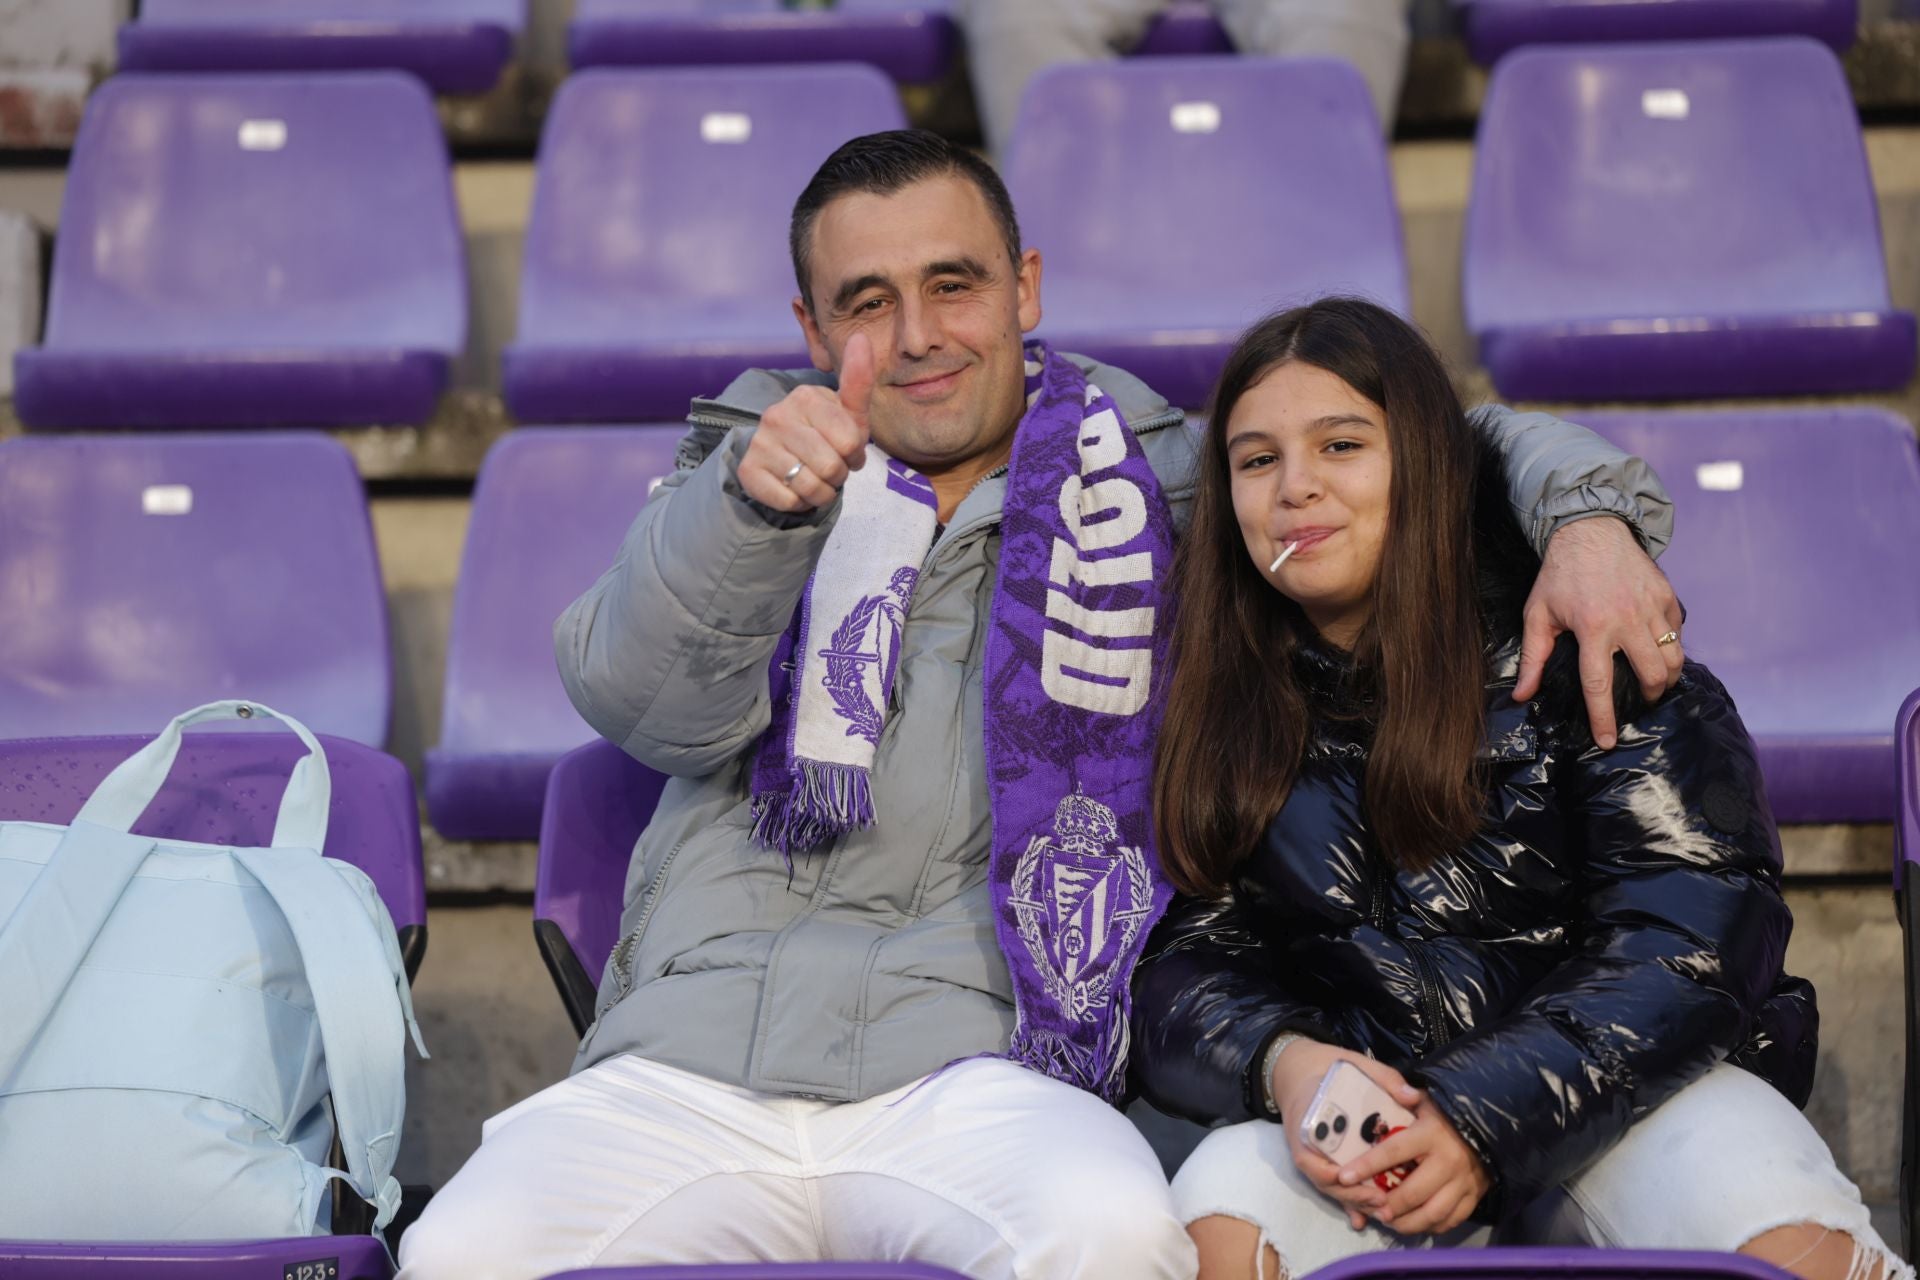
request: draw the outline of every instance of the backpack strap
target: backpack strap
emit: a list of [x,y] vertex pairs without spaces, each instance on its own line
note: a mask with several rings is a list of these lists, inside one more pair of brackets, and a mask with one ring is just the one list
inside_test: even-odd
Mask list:
[[78,821],[70,826],[30,888],[0,928],[0,1005],[0,1080],[7,1079],[54,1010],[125,889],[156,844],[154,840]]
[[155,739],[110,771],[83,805],[76,820],[128,832],[159,793],[180,751],[185,727],[215,719],[266,717],[281,722],[305,744],[308,753],[295,763],[283,794],[272,840],[273,847],[323,849],[331,794],[331,778],[324,750],[304,724],[258,702],[227,700],[202,705],[176,716]]
[[313,998],[322,1039],[335,1123],[346,1162],[348,1183],[376,1209],[375,1231],[385,1227],[398,1209],[401,1189],[391,1172],[404,1116],[404,1051],[409,1019],[395,987],[406,979],[391,966],[388,950],[365,906],[335,870],[311,849],[234,849],[235,858],[276,902],[295,939]]

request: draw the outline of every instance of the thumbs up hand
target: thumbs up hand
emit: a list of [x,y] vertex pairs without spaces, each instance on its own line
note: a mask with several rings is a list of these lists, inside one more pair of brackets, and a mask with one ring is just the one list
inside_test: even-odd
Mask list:
[[768,508],[795,513],[814,510],[832,503],[851,471],[864,465],[869,434],[869,410],[876,378],[876,363],[870,339],[864,334],[855,334],[842,352],[838,392],[817,386],[800,386],[766,411],[737,471],[741,486],[750,497]]

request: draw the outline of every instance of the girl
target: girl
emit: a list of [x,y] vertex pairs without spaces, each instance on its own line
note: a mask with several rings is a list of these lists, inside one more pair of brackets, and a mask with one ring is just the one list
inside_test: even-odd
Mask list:
[[[1780,895],[1780,852],[1751,742],[1721,684],[1690,661],[1674,691],[1648,706],[1623,662],[1614,682],[1622,734],[1610,752],[1591,742],[1571,639],[1555,652],[1538,699],[1513,702],[1523,606],[1537,566],[1490,457],[1429,345],[1398,316],[1360,300],[1329,299],[1267,319],[1243,337],[1216,390],[1189,534],[1175,571],[1182,601],[1155,785],[1160,855],[1183,892],[1136,976],[1134,1051],[1140,1087],[1162,1109],[1218,1125],[1175,1178],[1175,1198],[1201,1253],[1201,1279],[1296,1276],[1365,1249],[1500,1239],[1747,1252],[1815,1280],[1912,1278],[1874,1232],[1858,1194],[1798,1109],[1810,1091],[1818,1021],[1811,987],[1781,971],[1792,919]],[[1303,1143],[1297,1124],[1330,1066],[1351,1061],[1413,1112],[1415,1122],[1342,1169]],[[1389,1191],[1373,1175],[1410,1165],[1413,1171]]]

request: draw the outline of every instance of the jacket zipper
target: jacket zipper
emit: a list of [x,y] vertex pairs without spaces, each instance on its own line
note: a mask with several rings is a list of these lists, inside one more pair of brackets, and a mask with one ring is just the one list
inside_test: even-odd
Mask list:
[[610,1008],[631,992],[633,983],[632,954],[659,902],[669,870],[686,842],[684,838],[669,851],[649,886],[647,903],[634,927],[619,942],[612,955],[612,965],[616,981],[615,995],[600,1012],[604,1014],[606,1008]]
[[[1407,953],[1418,982],[1421,1010],[1427,1022],[1432,1048],[1437,1049],[1449,1043],[1451,1034],[1445,1022],[1444,1007],[1437,980],[1427,958],[1418,948],[1416,939],[1403,939],[1407,944]],[[1387,887],[1390,877],[1383,860],[1376,856],[1372,870],[1371,914],[1375,927],[1384,935],[1390,934]]]
[[1429,962],[1423,953],[1415,947],[1409,946],[1409,953],[1420,980],[1423,1006],[1429,1023],[1431,1047],[1436,1050],[1448,1044],[1452,1036],[1445,1022],[1443,1001]]

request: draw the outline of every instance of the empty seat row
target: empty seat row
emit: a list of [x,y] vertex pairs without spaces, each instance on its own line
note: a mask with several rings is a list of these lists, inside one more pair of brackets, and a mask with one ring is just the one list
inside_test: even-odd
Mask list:
[[[1800,37],[1736,42],[1531,49],[1503,61],[1493,76],[1480,137],[1464,255],[1463,302],[1497,387],[1508,398],[1645,398],[1814,393],[1901,386],[1914,371],[1915,319],[1891,304],[1873,188],[1842,68],[1825,46]],[[17,355],[17,412],[34,427],[417,423],[429,416],[465,335],[466,283],[444,147],[425,92],[398,72],[327,76],[117,77],[94,96],[77,143],[54,263],[45,344]],[[1199,405],[1237,331],[1271,307],[1331,291],[1361,293],[1405,313],[1408,277],[1387,159],[1359,75],[1336,61],[1172,58],[1050,68],[1031,84],[1004,166],[1029,241],[1048,253],[1043,337],[1130,368],[1179,404]],[[502,362],[507,406],[524,422],[672,420],[745,367],[805,365],[784,238],[790,204],[820,160],[850,136],[902,125],[891,84],[868,66],[818,65],[744,70],[590,71],[570,79],[557,99],[543,140],[522,275],[518,331]]]
[[[495,85],[526,23],[526,0],[416,0],[403,11],[383,0],[144,0],[137,19],[123,25],[119,39],[120,64],[129,70],[262,70],[395,69],[411,71],[440,93],[481,93]],[[782,0],[577,0],[568,29],[568,54],[573,67],[862,61],[908,83],[934,81],[949,68],[958,39],[950,0],[839,0],[829,7],[797,7]],[[1843,50],[1854,40],[1858,0],[1453,0],[1473,57],[1488,65],[1514,48],[1537,43],[1664,40],[1805,34]],[[1228,54],[1234,47],[1204,0],[1169,0],[1132,52],[1148,54]]]
[[[527,23],[527,0],[412,0],[404,7],[380,0],[145,0],[136,19],[123,25],[117,38],[120,67],[137,71],[221,71],[389,69],[411,72],[440,94],[481,94],[496,85]],[[632,65],[641,66],[856,61],[872,64],[902,82],[934,81],[950,66],[958,39],[947,0],[839,0],[832,8],[797,8],[780,0],[575,0],[567,45],[572,66]]]

